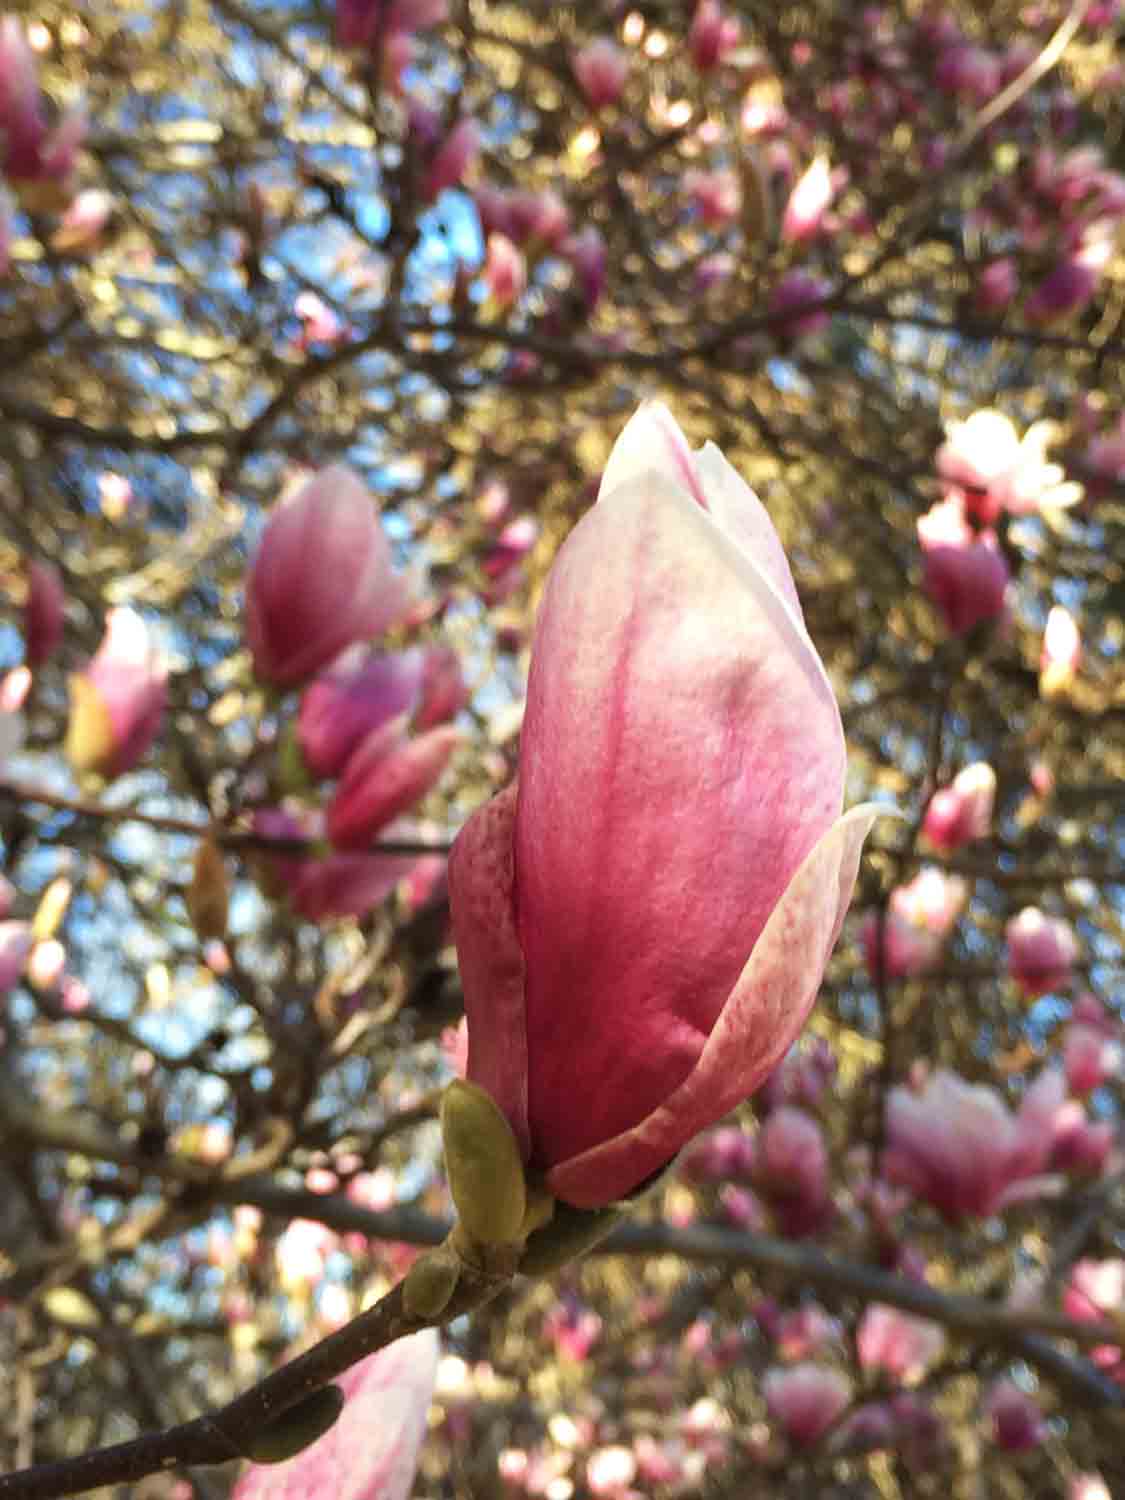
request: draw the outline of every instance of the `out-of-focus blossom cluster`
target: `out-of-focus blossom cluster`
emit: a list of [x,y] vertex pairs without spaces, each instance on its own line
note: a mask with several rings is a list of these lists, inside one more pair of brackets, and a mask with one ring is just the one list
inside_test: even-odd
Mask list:
[[[254,828],[264,841],[303,841],[309,847],[280,850],[262,862],[273,889],[287,894],[295,910],[312,922],[367,912],[413,871],[419,857],[367,853],[375,836],[387,830],[437,782],[460,738],[450,723],[469,700],[456,653],[443,644],[379,653],[368,642],[407,615],[413,603],[393,565],[372,498],[351,471],[338,466],[321,472],[274,512],[247,576],[247,637],[258,675],[281,690],[304,686],[296,716],[284,734],[280,778],[297,795],[285,806],[259,808]],[[336,788],[323,808],[307,805],[303,795],[324,780],[335,780]],[[325,838],[336,852],[315,849]]]

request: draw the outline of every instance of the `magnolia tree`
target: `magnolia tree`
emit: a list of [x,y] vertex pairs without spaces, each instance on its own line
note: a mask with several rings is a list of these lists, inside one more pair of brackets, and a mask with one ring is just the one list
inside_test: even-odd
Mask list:
[[1119,4],[604,3],[495,5],[476,0],[336,0],[310,6],[128,1],[113,7],[36,6],[0,19],[0,845],[1,1497],[43,1500],[121,1485],[157,1500],[403,1500],[415,1494],[627,1500],[681,1496],[995,1494],[1103,1500],[1125,1488],[1125,1153],[1122,1149],[1125,633],[1125,272],[1115,253],[1125,206]]

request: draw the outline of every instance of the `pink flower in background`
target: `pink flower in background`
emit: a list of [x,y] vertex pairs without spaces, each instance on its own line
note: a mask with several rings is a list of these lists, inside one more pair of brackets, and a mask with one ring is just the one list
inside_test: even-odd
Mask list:
[[116,204],[111,194],[99,189],[88,189],[79,193],[65,210],[58,227],[51,236],[51,248],[60,253],[75,254],[92,250],[98,247],[103,234],[113,215]]
[[167,670],[161,654],[151,645],[143,618],[131,610],[119,607],[109,613],[101,646],[82,672],[70,676],[70,711],[65,748],[68,758],[77,774],[93,773],[109,780],[132,769],[148,750],[160,729],[167,701]]
[[992,1384],[984,1399],[984,1413],[991,1426],[992,1436],[997,1446],[1008,1452],[1024,1452],[1040,1445],[1047,1435],[1047,1427],[1041,1411],[1035,1399],[1010,1380],[1000,1378]]
[[[1078,1322],[1095,1323],[1114,1317],[1118,1325],[1125,1310],[1125,1259],[1115,1258],[1100,1260],[1081,1258],[1074,1266],[1062,1298],[1064,1314]],[[1125,1357],[1120,1346],[1106,1343],[1088,1351],[1093,1363],[1119,1381],[1125,1382]]]
[[709,171],[691,169],[683,174],[682,185],[693,212],[706,226],[716,228],[723,227],[737,217],[741,206],[741,185],[736,173],[728,168]]
[[99,502],[102,514],[110,521],[120,521],[127,513],[134,499],[134,493],[130,481],[124,476],[107,470],[98,476],[98,486]]
[[[339,853],[323,857],[280,850],[277,854],[264,853],[258,860],[259,878],[268,888],[269,895],[286,898],[294,911],[309,922],[321,923],[340,918],[364,916],[385,900],[414,867],[419,856]],[[269,839],[318,839],[324,837],[319,818],[302,819],[281,808],[263,808],[254,813],[253,831]]]
[[[889,979],[913,977],[935,966],[944,946],[963,910],[968,896],[967,883],[959,877],[948,876],[934,866],[926,866],[907,884],[892,891],[882,923],[883,947],[883,977]],[[877,913],[867,913],[860,931],[868,969],[874,979],[878,974],[878,942],[880,925]]]
[[865,1371],[881,1370],[897,1381],[913,1384],[922,1379],[928,1367],[940,1358],[945,1348],[945,1332],[939,1324],[907,1314],[894,1307],[872,1303],[864,1313],[856,1332],[856,1343],[860,1367]]
[[571,264],[588,310],[592,312],[601,299],[606,285],[608,266],[608,254],[604,239],[595,226],[588,225],[578,234],[570,237],[561,247],[561,253]]
[[303,692],[296,727],[297,739],[305,765],[316,778],[335,778],[342,773],[349,758],[367,735],[399,717],[412,714],[421,697],[425,663],[424,652],[418,648],[391,655],[372,654],[359,644],[348,648],[330,668],[318,674]]
[[457,123],[434,152],[425,175],[422,190],[423,201],[433,203],[442,192],[460,184],[479,156],[481,144],[481,128],[474,118],[464,118]]
[[725,1126],[711,1132],[691,1144],[682,1155],[681,1167],[685,1178],[695,1183],[721,1182],[733,1179],[750,1177],[756,1157],[755,1137],[738,1126]]
[[[1120,1041],[1113,1035],[1108,1019],[1099,1005],[1100,1017],[1094,1012],[1094,1019],[1086,1020],[1079,1018],[1078,1006],[1066,1031],[1063,1047],[1063,1061],[1069,1087],[1074,1094],[1082,1096],[1101,1086],[1106,1080],[1119,1072],[1123,1055]],[[1085,1014],[1092,1014],[1087,1007]]]
[[622,94],[629,69],[629,57],[617,45],[607,38],[597,38],[575,54],[572,61],[574,75],[589,105],[596,111],[616,103]]
[[294,301],[293,311],[302,324],[302,332],[298,343],[303,350],[314,344],[335,345],[346,342],[350,336],[347,326],[319,295],[308,289],[298,294]]
[[828,288],[815,277],[798,269],[786,273],[777,283],[770,295],[768,307],[773,323],[778,332],[790,337],[811,336],[825,329],[831,320],[828,310],[817,306],[828,294]]
[[1008,952],[1008,971],[1027,998],[1035,998],[1049,992],[1065,988],[1071,980],[1073,966],[1078,956],[1078,944],[1072,928],[1065,920],[1048,916],[1037,908],[1027,907],[1008,923],[1005,930]]
[[325,1435],[288,1462],[268,1465],[250,1464],[233,1489],[232,1500],[311,1500],[334,1495],[339,1500],[407,1500],[413,1490],[415,1470],[436,1379],[440,1344],[437,1331],[428,1329],[397,1341],[358,1362],[335,1380],[346,1399],[342,1414]]
[[821,1128],[815,1119],[797,1108],[785,1106],[772,1112],[761,1128],[757,1140],[753,1184],[773,1210],[780,1231],[787,1236],[800,1237],[818,1232],[830,1221],[834,1211],[830,1189],[828,1154]]
[[25,656],[29,667],[39,667],[51,657],[61,642],[65,623],[65,598],[61,577],[52,563],[32,559],[26,565],[27,596],[24,611]]
[[787,1361],[800,1361],[841,1344],[843,1335],[842,1326],[838,1319],[831,1317],[820,1304],[813,1302],[782,1314],[777,1320],[773,1337],[782,1358]]
[[802,1447],[814,1445],[838,1420],[853,1400],[851,1383],[842,1372],[831,1367],[805,1362],[786,1368],[772,1368],[762,1377],[761,1388],[770,1415],[794,1445]]
[[718,0],[698,0],[688,35],[688,48],[694,66],[701,72],[707,72],[717,66],[737,47],[740,35],[740,24],[736,17],[725,15]]
[[1075,1100],[1067,1100],[1059,1109],[1054,1120],[1052,1150],[1049,1164],[1054,1171],[1071,1171],[1093,1175],[1099,1174],[1105,1167],[1116,1136],[1115,1128],[1109,1121],[1095,1122],[1089,1119],[1082,1104]]
[[1000,63],[998,57],[983,48],[965,43],[953,46],[939,56],[934,75],[935,84],[943,91],[964,97],[977,104],[987,103],[998,91],[1000,86]]
[[469,1023],[469,1078],[488,1089],[510,1121],[525,1155],[556,1195],[583,1208],[616,1201],[670,1161],[685,1144],[757,1088],[794,1040],[807,1016],[848,903],[870,809],[840,817],[845,752],[837,708],[803,621],[782,549],[763,506],[712,445],[694,455],[666,409],[646,404],[628,425],[609,457],[596,506],[580,521],[555,560],[537,621],[521,747],[519,782],[476,813],[455,843],[449,866],[452,911]]
[[990,531],[975,533],[967,522],[962,505],[954,498],[933,506],[916,524],[923,555],[923,586],[941,614],[947,629],[954,635],[966,634],[978,625],[998,618],[1004,613],[1010,573],[994,533]]
[[335,15],[335,33],[337,44],[343,47],[368,47],[381,35],[385,46],[390,37],[398,34],[431,29],[443,23],[449,14],[447,0],[336,0]]
[[38,82],[35,60],[20,20],[9,16],[0,20],[0,134],[3,138],[3,172],[22,196],[35,187],[51,189],[50,196],[41,202],[33,198],[33,207],[60,208],[67,198],[67,183],[77,164],[77,153],[88,129],[84,112],[71,110],[53,130],[49,124]]
[[587,1462],[586,1479],[590,1493],[595,1496],[616,1498],[635,1493],[630,1488],[637,1474],[637,1461],[631,1449],[621,1446],[612,1446],[596,1450]]
[[1034,423],[1021,439],[1009,418],[991,407],[974,411],[966,420],[949,424],[946,440],[938,450],[935,462],[946,500],[959,500],[968,514],[983,526],[992,526],[1003,512],[1018,515],[1071,506],[1083,496],[1081,486],[1066,482],[1063,467],[1046,460],[1046,449],[1057,437],[1056,424],[1046,421]]
[[1039,668],[1039,690],[1042,698],[1049,700],[1065,692],[1075,678],[1082,656],[1082,636],[1073,614],[1062,606],[1055,605],[1048,613],[1042,643]]
[[943,852],[952,852],[975,840],[986,837],[990,834],[996,788],[996,776],[991,766],[984,762],[975,762],[959,772],[950,786],[936,791],[927,807],[921,831],[932,845]]
[[1112,1500],[1109,1489],[1099,1474],[1093,1473],[1076,1474],[1070,1481],[1067,1493],[1067,1500]]
[[793,1104],[811,1109],[816,1107],[836,1076],[837,1060],[830,1044],[822,1038],[813,1038],[806,1044],[795,1047],[769,1077],[758,1095],[760,1107],[767,1110],[786,1104]]
[[1114,239],[1111,234],[1092,232],[1078,248],[1063,255],[1053,269],[1031,293],[1024,304],[1024,313],[1030,322],[1044,324],[1075,315],[1086,307],[1097,291],[1102,275],[1114,254]]
[[564,1297],[559,1300],[544,1319],[543,1333],[559,1353],[575,1361],[584,1361],[601,1336],[603,1324],[601,1319],[595,1312],[572,1297]]
[[280,687],[295,687],[333,660],[345,647],[378,634],[402,617],[409,603],[404,584],[393,571],[389,546],[378,521],[373,499],[355,474],[338,464],[321,471],[271,515],[249,569],[246,585],[246,636],[257,676]]
[[980,311],[992,314],[1003,311],[1014,299],[1019,289],[1019,278],[1016,263],[1009,257],[1001,257],[991,262],[979,272],[973,299]]
[[0,921],[0,996],[7,994],[15,985],[22,975],[33,946],[33,939],[29,923],[15,920]]
[[438,781],[461,737],[458,730],[444,725],[410,738],[406,716],[401,716],[371,731],[349,758],[326,812],[327,835],[337,849],[366,849],[377,834],[422,798]]
[[420,701],[414,715],[413,723],[416,730],[426,730],[454,719],[470,701],[470,693],[464,679],[460,656],[450,647],[437,644],[424,648]]
[[513,242],[502,234],[494,233],[488,236],[487,251],[483,274],[492,300],[500,310],[506,309],[516,302],[526,289],[527,281],[527,268],[523,255]]
[[826,212],[832,202],[836,189],[827,157],[817,156],[795,184],[790,194],[782,219],[781,230],[782,238],[791,243],[801,244],[816,238],[822,229]]
[[1049,1184],[1039,1175],[1048,1162],[1053,1142],[1054,1116],[1063,1101],[1063,1081],[1058,1069],[1049,1069],[1028,1093],[1018,1115],[1013,1115],[995,1089],[969,1084],[952,1072],[937,1068],[919,1092],[901,1087],[893,1088],[887,1100],[884,1170],[890,1182],[907,1187],[939,1211],[952,1224],[970,1217],[987,1217],[1013,1202],[1045,1191]]
[[[565,204],[554,190],[546,189],[540,192],[517,190],[510,193],[498,193],[492,210],[499,215],[499,221],[489,225],[488,231],[501,233],[520,245],[533,241],[550,248],[558,248],[569,232],[569,214]],[[478,192],[477,199],[479,210],[481,200]]]

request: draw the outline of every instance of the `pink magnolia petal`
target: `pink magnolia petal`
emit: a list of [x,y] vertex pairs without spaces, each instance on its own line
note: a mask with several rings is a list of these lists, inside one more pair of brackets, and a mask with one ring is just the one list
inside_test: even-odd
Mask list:
[[404,721],[397,720],[372,731],[351,756],[327,812],[327,832],[332,843],[340,849],[365,848],[380,831],[419,800],[436,784],[461,736],[456,729],[442,726],[411,739],[405,738]]
[[342,1414],[326,1435],[291,1460],[277,1465],[251,1465],[236,1484],[231,1500],[407,1500],[411,1490],[437,1371],[440,1338],[435,1330],[428,1329],[392,1344],[356,1364],[336,1382],[347,1398]]
[[[537,625],[522,746],[517,829],[520,934],[528,966],[529,1109],[538,1163],[547,1167],[635,1125],[686,1078],[789,878],[840,810],[845,751],[838,711],[818,658],[800,622],[753,559],[680,487],[653,471],[621,484],[578,523],[554,565]],[[585,1075],[593,1087],[582,1111],[574,1110],[573,1036],[581,1035]]]
[[767,923],[694,1068],[677,1090],[637,1126],[553,1168],[547,1177],[550,1188],[558,1196],[580,1207],[603,1203],[621,1196],[660,1168],[692,1137],[751,1094],[783,1056],[807,1020],[851,897],[863,843],[881,810],[868,805],[855,808],[843,816],[815,846],[792,880]]
[[463,986],[470,1041],[466,1076],[489,1092],[513,1128],[525,1158],[530,1144],[527,1110],[527,1043],[524,993],[525,967],[516,927],[514,899],[514,840],[517,788],[514,783],[476,811],[459,834],[450,853],[448,873],[452,922]]

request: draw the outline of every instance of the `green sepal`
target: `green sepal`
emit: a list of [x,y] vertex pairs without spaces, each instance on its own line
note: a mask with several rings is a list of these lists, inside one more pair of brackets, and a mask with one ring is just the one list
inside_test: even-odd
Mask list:
[[344,1393],[338,1386],[328,1385],[318,1389],[287,1410],[248,1441],[243,1450],[246,1457],[259,1464],[283,1463],[298,1455],[330,1430],[340,1416],[345,1403]]
[[295,722],[289,722],[279,736],[275,766],[275,772],[278,789],[285,795],[307,795],[314,787],[316,783],[304,760],[299,741]]
[[613,1206],[592,1210],[580,1209],[558,1200],[552,1219],[530,1235],[518,1270],[525,1275],[541,1275],[556,1269],[585,1253],[607,1236],[625,1215],[625,1209]]
[[527,1208],[527,1189],[519,1146],[509,1123],[487,1091],[465,1080],[456,1080],[448,1086],[442,1100],[441,1123],[447,1179],[459,1219],[470,1239],[484,1246],[510,1244],[521,1240]]
[[408,1315],[414,1318],[430,1319],[438,1317],[448,1304],[459,1283],[461,1271],[461,1259],[446,1243],[419,1257],[409,1269],[402,1284],[403,1305]]

